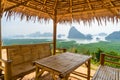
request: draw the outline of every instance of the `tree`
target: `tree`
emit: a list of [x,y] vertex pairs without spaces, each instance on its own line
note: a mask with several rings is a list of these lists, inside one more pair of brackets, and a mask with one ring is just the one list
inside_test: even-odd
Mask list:
[[98,49],[96,53],[96,59],[98,63],[100,60],[100,54],[104,52],[99,48]]

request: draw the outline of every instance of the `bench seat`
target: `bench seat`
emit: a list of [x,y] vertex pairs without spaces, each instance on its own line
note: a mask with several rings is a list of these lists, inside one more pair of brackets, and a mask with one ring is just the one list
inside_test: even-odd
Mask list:
[[120,80],[120,69],[115,68],[107,66],[101,65],[100,65],[98,70],[96,72],[92,80]]
[[[114,56],[106,54],[101,54],[100,57],[100,64],[101,64],[96,72],[93,77],[92,80],[120,80],[120,64],[119,59],[120,61],[120,56]],[[114,67],[114,68],[110,66],[112,65],[107,65],[106,63],[113,64],[119,67]],[[111,61],[114,59],[116,61]]]
[[4,80],[17,80],[18,78],[22,78],[21,79],[26,75],[34,71],[35,71],[35,67],[33,65],[33,61],[47,57],[52,55],[51,53],[51,49],[50,44],[52,43],[42,43],[40,44],[35,44],[19,45],[5,46],[1,46],[3,47],[1,48],[6,50],[6,60],[0,59],[0,63],[1,61],[4,65],[5,66],[0,66],[0,70],[1,68],[4,72]]
[[29,63],[24,63],[20,65],[19,63],[19,65],[13,66],[11,70],[12,70],[12,73],[13,79],[17,79],[17,78],[30,73],[36,70],[35,69],[35,68],[32,64],[32,62],[27,62]]

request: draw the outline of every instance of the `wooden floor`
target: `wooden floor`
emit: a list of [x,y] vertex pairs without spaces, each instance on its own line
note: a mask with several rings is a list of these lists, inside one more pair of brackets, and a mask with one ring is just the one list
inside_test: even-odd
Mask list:
[[[85,78],[72,74],[71,74],[69,78],[69,80],[87,80]],[[28,75],[27,75],[21,80],[34,80],[35,76],[35,72],[33,73],[32,73]],[[84,73],[86,73],[86,71],[87,71],[85,66],[83,64],[83,66],[78,68],[76,71]],[[47,75],[43,77],[42,80],[52,80],[51,76],[49,75]],[[92,77],[95,72],[95,70],[91,70],[91,79]]]

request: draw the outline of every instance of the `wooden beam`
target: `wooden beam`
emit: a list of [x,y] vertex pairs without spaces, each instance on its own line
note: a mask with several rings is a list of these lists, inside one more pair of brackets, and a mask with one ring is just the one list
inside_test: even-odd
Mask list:
[[43,6],[48,8],[49,10],[49,8],[53,9],[53,7],[46,5],[46,4],[47,0],[46,1],[46,2],[44,1],[43,3],[39,1],[41,1],[42,0],[38,1],[34,1],[36,2]]
[[48,0],[44,0],[44,4],[46,4],[46,1]]
[[47,5],[45,5],[47,0],[44,0],[43,6],[42,8],[41,6],[41,10],[45,8],[44,7]]
[[[45,12],[45,11],[38,9],[34,7],[29,6],[24,4],[20,4],[23,6],[37,11],[40,11],[49,15],[53,15],[53,14]],[[9,2],[11,2],[15,4],[17,4],[15,2],[11,1]]]
[[90,2],[91,1],[87,0],[88,5],[90,9],[91,11],[92,9],[92,8],[90,4]]
[[20,6],[26,4],[30,1],[32,0],[28,0],[26,1],[25,1],[21,3],[19,3],[15,5],[5,9],[4,11],[7,11]]
[[72,13],[72,0],[69,0],[70,4],[70,13]]
[[115,8],[114,9],[115,11],[114,11],[109,7],[105,5],[107,4],[104,3],[109,3],[111,6],[112,7],[116,7],[114,6],[113,5],[110,0],[109,2],[102,0],[101,0],[102,3],[105,8],[107,9],[113,14],[117,16],[118,13],[116,12]]
[[[88,5],[87,1],[86,3],[81,3],[73,5],[75,4],[72,4],[72,7],[77,7],[81,6]],[[93,2],[89,2],[89,5],[100,3],[102,1],[91,1]],[[68,8],[68,6],[65,6],[63,7],[57,9],[65,8]]]
[[40,11],[47,14],[54,15],[50,13],[42,10],[38,9],[37,8],[25,5],[24,6],[30,9],[37,10],[35,11]]
[[104,55],[107,57],[113,58],[120,59],[120,56],[114,56],[106,54]]
[[120,63],[111,61],[110,60],[106,60],[104,61],[112,64],[115,64],[120,66]]
[[70,9],[71,19],[72,21],[72,0],[69,0],[70,4]]
[[[90,3],[90,0],[87,0],[88,5],[90,10],[92,10],[93,9]],[[95,12],[94,11],[89,13],[93,14],[91,15],[95,15]]]
[[54,6],[53,10],[54,9],[55,12],[57,9],[57,4],[58,0],[55,0]]
[[[100,8],[98,9],[90,10],[86,10],[76,11],[72,11],[73,15],[74,14],[87,13],[98,12],[103,10],[103,11],[108,9],[104,8]],[[111,7],[111,9],[120,9],[120,7]],[[70,13],[65,13],[65,15],[70,15]],[[59,15],[63,15],[61,14],[56,14]]]
[[[115,7],[112,2],[109,0],[110,5],[113,7]],[[115,13],[118,14],[119,13],[117,9],[115,8]]]

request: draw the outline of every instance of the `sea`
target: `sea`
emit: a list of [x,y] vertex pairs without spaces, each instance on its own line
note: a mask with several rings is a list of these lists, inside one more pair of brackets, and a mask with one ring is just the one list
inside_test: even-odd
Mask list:
[[[49,42],[53,42],[53,37],[13,37],[15,38],[12,37],[10,38],[3,38],[2,40],[2,44],[3,46],[10,45],[24,44],[35,44],[33,43],[37,44],[35,43]],[[103,37],[99,36],[94,36],[93,39],[89,40],[85,39],[81,39],[77,38],[78,39],[74,38],[68,38],[64,37],[60,38],[57,38],[57,40],[62,41],[74,41],[79,44],[83,44],[96,43],[102,41],[106,41],[105,38],[106,37],[101,36]]]

